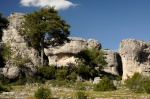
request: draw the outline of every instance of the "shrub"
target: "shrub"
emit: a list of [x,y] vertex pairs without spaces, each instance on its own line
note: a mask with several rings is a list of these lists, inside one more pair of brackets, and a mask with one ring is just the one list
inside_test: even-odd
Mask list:
[[82,91],[77,91],[76,94],[76,98],[79,99],[87,99],[88,95],[86,94]]
[[77,82],[76,85],[76,90],[86,90],[86,89],[85,85],[81,82]]
[[43,77],[47,79],[54,79],[55,78],[55,74],[56,70],[54,66],[43,66],[43,67],[39,69],[41,70],[39,70],[42,76]]
[[58,69],[56,72],[56,77],[58,80],[62,80],[67,79],[67,77],[68,71],[65,69]]
[[136,93],[149,93],[150,95],[150,81],[149,77],[144,76],[137,72],[135,73],[134,74],[131,78],[130,78],[125,81],[125,86],[131,90],[132,91]]
[[3,91],[8,92],[9,92],[11,88],[12,87],[2,85],[1,83],[0,85],[0,93],[5,92]]
[[69,80],[71,80],[75,81],[77,78],[77,74],[74,72],[72,72],[68,77]]
[[94,91],[107,91],[116,90],[116,86],[115,88],[113,81],[111,80],[106,76],[104,76],[101,81],[97,84],[94,85]]
[[48,99],[46,98],[50,97],[51,94],[51,90],[47,88],[42,87],[40,88],[36,91],[34,95],[36,99]]

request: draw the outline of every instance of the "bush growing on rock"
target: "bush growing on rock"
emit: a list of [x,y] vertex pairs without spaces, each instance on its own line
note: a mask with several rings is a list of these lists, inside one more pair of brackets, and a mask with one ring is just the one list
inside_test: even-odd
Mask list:
[[116,86],[115,88],[113,81],[111,80],[106,76],[104,76],[101,81],[97,84],[94,85],[94,91],[107,91],[116,90]]

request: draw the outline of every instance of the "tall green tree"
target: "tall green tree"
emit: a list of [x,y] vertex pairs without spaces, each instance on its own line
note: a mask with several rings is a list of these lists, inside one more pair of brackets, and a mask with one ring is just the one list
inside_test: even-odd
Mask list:
[[58,14],[58,11],[53,8],[55,7],[50,7],[46,8],[42,8],[37,11],[35,11],[31,13],[25,15],[25,20],[23,24],[22,25],[19,30],[20,30],[19,33],[28,41],[28,45],[36,49],[40,52],[41,52],[41,65],[43,65],[43,57],[44,53],[43,50],[45,46],[46,48],[46,42],[45,44],[44,39],[45,37],[50,40],[49,44],[53,46],[60,44],[62,44],[66,41],[68,41],[68,37],[70,33],[69,31],[70,25],[66,23],[66,21],[61,18]]
[[83,78],[88,79],[91,77],[93,77],[98,76],[102,68],[107,65],[107,62],[105,61],[104,52],[102,50],[98,50],[93,48],[90,49],[86,48],[85,49],[79,52],[76,56],[78,58],[77,63],[78,61],[77,70],[78,74],[82,76]]
[[0,11],[0,42],[2,39],[3,33],[3,29],[6,29],[8,26],[9,21],[6,19],[8,18],[2,17],[2,13]]

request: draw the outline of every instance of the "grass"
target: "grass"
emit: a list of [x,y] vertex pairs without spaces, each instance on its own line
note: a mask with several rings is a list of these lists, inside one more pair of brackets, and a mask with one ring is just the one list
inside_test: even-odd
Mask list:
[[[150,99],[150,94],[136,94],[132,92],[127,90],[119,89],[120,90],[112,91],[100,92],[89,90],[83,90],[83,93],[84,91],[87,95],[88,93],[89,98],[87,99],[103,98],[105,98],[110,99],[108,98],[115,99],[138,99],[136,98],[141,99]],[[49,88],[57,89],[58,90],[54,90],[52,91],[52,95],[55,99],[57,97],[58,99],[58,97],[63,99],[67,99],[65,98],[69,97],[72,99],[76,99],[74,98],[75,96],[75,92],[78,91],[74,88],[70,88],[62,86],[60,87],[53,87],[49,85],[46,87]],[[38,86],[12,86],[12,88],[11,92],[19,92],[17,93],[26,92],[31,94],[29,96],[27,93],[28,98],[27,96],[27,99],[35,99],[34,97],[34,93],[38,88]],[[91,86],[90,84],[86,84],[88,83],[86,82],[83,83],[87,86],[88,86],[92,87]]]

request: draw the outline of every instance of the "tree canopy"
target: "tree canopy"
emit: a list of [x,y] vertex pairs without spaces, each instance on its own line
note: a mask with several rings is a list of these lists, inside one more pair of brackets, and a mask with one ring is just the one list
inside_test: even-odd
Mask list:
[[25,20],[21,27],[20,26],[19,31],[20,35],[24,36],[24,37],[28,43],[29,46],[34,48],[41,52],[41,65],[43,65],[43,57],[44,53],[43,51],[47,44],[44,42],[45,36],[48,40],[49,39],[50,42],[47,43],[50,45],[57,45],[62,44],[66,41],[68,41],[68,37],[70,33],[69,29],[70,27],[70,25],[66,23],[66,21],[62,19],[61,18],[58,14],[58,11],[53,8],[55,7],[49,7],[45,8],[42,8],[37,11],[35,11],[31,13],[27,14],[24,16]]
[[40,50],[41,48],[41,44],[45,43],[44,42],[44,37],[45,37],[53,41],[53,44],[51,41],[50,45],[59,44],[65,43],[63,42],[69,39],[66,38],[68,37],[70,33],[69,31],[70,25],[66,23],[66,21],[62,19],[61,18],[58,14],[58,11],[53,8],[55,7],[49,7],[47,8],[42,8],[37,11],[35,11],[31,13],[25,15],[25,20],[21,27],[20,32],[21,36],[22,34],[28,42],[29,46],[33,47]]
[[6,19],[8,18],[2,17],[2,13],[0,13],[0,42],[2,39],[3,33],[3,29],[6,29],[8,26],[9,21]]

